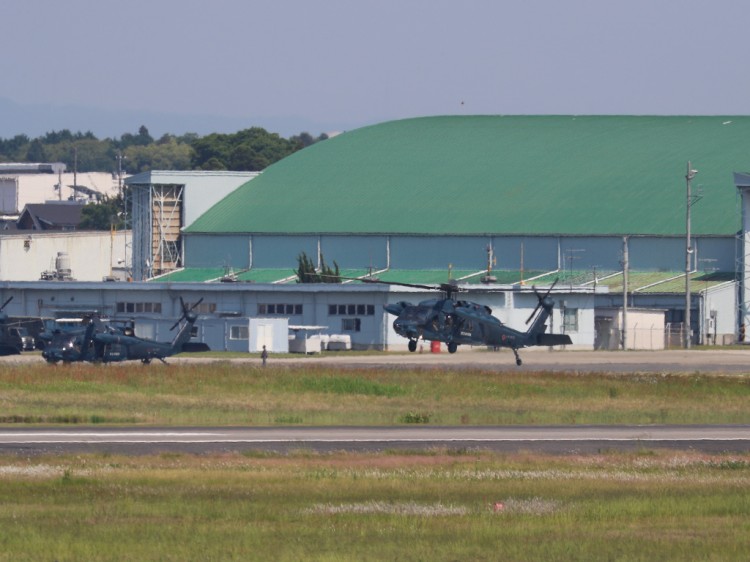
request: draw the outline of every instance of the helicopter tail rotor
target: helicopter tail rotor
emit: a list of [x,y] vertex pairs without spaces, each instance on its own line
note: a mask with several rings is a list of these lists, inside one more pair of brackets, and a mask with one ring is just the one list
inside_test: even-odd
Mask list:
[[188,308],[182,297],[180,297],[180,301],[182,310],[182,314],[178,320],[174,323],[170,329],[170,331],[174,330],[184,319],[189,319],[192,312],[196,307],[198,307],[203,300],[203,298],[201,298],[195,303],[190,307]]
[[526,324],[529,324],[539,310],[541,308],[545,306],[545,302],[547,302],[547,298],[558,281],[556,278],[552,284],[544,294],[545,295],[540,294],[536,287],[532,287],[535,294],[537,296],[538,302],[536,306],[526,321]]

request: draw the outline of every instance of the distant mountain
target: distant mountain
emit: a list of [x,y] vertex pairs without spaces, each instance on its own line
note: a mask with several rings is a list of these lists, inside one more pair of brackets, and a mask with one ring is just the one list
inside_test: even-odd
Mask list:
[[191,132],[203,135],[214,133],[230,133],[256,126],[286,138],[306,131],[314,136],[325,133],[352,129],[362,125],[346,125],[339,123],[317,123],[300,117],[286,116],[268,118],[232,117],[209,115],[192,115],[143,111],[113,110],[79,106],[42,104],[30,105],[22,104],[0,97],[0,138],[10,138],[22,133],[33,139],[48,132],[68,129],[73,132],[91,132],[98,138],[117,138],[126,133],[136,134],[141,125],[145,125],[155,139],[166,133],[177,135]]

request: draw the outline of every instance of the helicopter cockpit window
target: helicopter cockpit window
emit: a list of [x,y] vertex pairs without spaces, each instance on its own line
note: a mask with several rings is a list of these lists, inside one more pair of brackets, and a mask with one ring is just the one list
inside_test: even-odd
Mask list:
[[400,316],[401,319],[410,321],[419,322],[426,322],[429,316],[433,311],[432,307],[412,306],[404,309]]
[[52,338],[50,342],[50,347],[55,348],[64,349],[73,347],[75,336],[65,332],[57,332]]

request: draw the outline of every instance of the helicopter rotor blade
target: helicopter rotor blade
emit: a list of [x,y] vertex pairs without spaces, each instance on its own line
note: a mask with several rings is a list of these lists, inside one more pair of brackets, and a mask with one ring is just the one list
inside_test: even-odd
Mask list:
[[202,296],[196,303],[194,303],[186,313],[186,314],[190,312],[200,305],[203,300],[204,300]]
[[533,318],[537,313],[541,305],[541,301],[539,301],[535,308],[533,310],[529,317],[528,317],[524,323],[529,324]]
[[183,320],[187,319],[189,314],[197,307],[199,306],[203,300],[203,297],[189,307],[189,309],[187,305],[182,297],[180,297],[180,301],[182,310],[182,314],[178,320],[174,323],[170,329],[170,331],[174,330]]
[[0,307],[0,311],[2,311],[8,303],[12,301],[14,297],[12,296],[10,296]]
[[[431,291],[440,291],[444,293],[449,300],[455,293],[464,292],[472,292],[471,288],[460,287],[454,279],[446,283],[432,284],[427,284],[413,283],[394,281],[386,281],[378,279],[374,279],[367,277],[353,277],[337,276],[338,279],[350,281],[357,281],[365,283],[400,286],[412,288],[424,289]],[[499,288],[494,288],[478,287],[477,290],[483,292],[507,292],[511,289]],[[322,276],[325,277],[334,277],[332,276]]]
[[544,306],[544,303],[554,287],[558,281],[557,277],[554,281],[544,294],[543,297],[539,292],[534,285],[532,288],[536,296],[537,296],[538,302],[536,306],[526,321],[526,324],[529,324],[540,308]]

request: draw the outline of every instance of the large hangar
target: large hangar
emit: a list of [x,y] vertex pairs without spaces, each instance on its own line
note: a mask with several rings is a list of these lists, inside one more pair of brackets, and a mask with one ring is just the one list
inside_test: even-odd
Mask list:
[[[350,276],[374,272],[381,280],[444,281],[449,276],[467,283],[480,283],[490,265],[499,283],[513,285],[534,282],[542,284],[558,277],[570,287],[598,288],[596,303],[605,308],[622,307],[625,292],[632,307],[664,308],[667,327],[684,331],[686,268],[692,281],[691,326],[695,341],[710,333],[719,342],[734,340],[738,327],[735,280],[738,269],[737,234],[742,223],[731,171],[744,168],[750,146],[750,118],[715,116],[449,116],[401,120],[362,128],[315,145],[284,159],[213,206],[184,231],[187,268],[174,280],[218,280],[228,265],[239,281],[288,282],[300,252],[340,265]],[[690,253],[686,255],[686,168],[689,160],[700,173],[692,180]],[[631,273],[629,286],[623,290],[622,271]],[[586,341],[596,340],[593,328]]]

